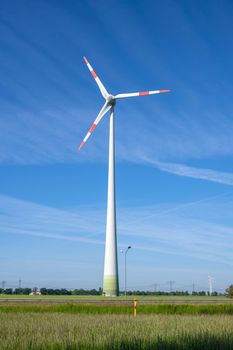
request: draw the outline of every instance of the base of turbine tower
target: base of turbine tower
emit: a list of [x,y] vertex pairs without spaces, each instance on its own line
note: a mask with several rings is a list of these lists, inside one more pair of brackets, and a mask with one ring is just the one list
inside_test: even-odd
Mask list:
[[114,276],[106,275],[105,277],[104,275],[103,288],[103,295],[106,296],[114,297],[119,296],[119,286],[118,277]]

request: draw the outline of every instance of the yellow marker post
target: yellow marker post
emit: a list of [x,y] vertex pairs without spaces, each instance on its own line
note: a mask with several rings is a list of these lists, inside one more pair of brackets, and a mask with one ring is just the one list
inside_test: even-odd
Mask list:
[[133,306],[134,304],[134,319],[136,319],[137,311],[137,299],[134,299]]

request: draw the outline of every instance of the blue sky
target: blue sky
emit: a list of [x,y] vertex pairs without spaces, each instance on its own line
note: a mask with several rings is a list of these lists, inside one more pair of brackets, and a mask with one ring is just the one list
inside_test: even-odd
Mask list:
[[155,282],[164,290],[169,288],[167,281],[174,280],[176,289],[190,289],[194,282],[197,289],[208,289],[207,277],[210,273],[214,278],[214,288],[222,292],[232,281],[233,218],[232,214],[233,194],[233,130],[232,101],[233,5],[231,1],[84,1],[12,1],[1,4],[0,15],[0,204],[0,280],[6,280],[8,286],[17,286],[18,278],[22,279],[22,285],[45,287],[92,288],[102,286],[107,187],[108,129],[108,114],[101,122],[80,153],[76,150],[104,102],[83,60],[83,54],[87,57],[109,91],[114,94],[159,89],[172,89],[171,93],[118,101],[116,112],[116,158],[117,206],[120,286],[124,287],[124,260],[120,250],[131,244],[133,248],[128,254],[128,288],[152,289]]

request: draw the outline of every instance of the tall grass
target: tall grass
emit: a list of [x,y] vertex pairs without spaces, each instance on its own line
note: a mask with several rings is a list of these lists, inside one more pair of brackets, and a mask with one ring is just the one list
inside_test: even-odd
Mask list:
[[[25,313],[30,312],[38,312],[42,313],[51,312],[90,314],[127,314],[129,315],[133,313],[133,303],[121,304],[107,304],[109,305],[98,303],[97,304],[91,303],[87,304],[83,303],[79,304],[73,303],[55,303],[50,304],[38,303],[17,303],[13,304],[13,303],[0,305],[0,312],[4,313],[9,312]],[[222,303],[214,304],[177,304],[168,303],[164,304],[139,304],[137,310],[137,314],[183,314],[198,315],[205,314],[209,315],[216,314],[224,314],[233,315],[233,304],[220,304]]]
[[205,315],[200,316],[194,315],[139,315],[135,321],[132,316],[126,315],[93,315],[58,313],[0,313],[0,350],[101,350],[124,350],[128,349],[133,350],[159,349],[176,350],[229,350],[233,350],[233,317],[225,315],[217,315],[213,316]]

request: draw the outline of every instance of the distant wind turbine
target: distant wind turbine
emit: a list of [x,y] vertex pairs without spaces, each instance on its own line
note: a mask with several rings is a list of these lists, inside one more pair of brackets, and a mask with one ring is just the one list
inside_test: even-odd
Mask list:
[[213,282],[214,278],[210,275],[208,275],[209,290],[209,295],[212,296],[213,292]]
[[110,120],[109,143],[109,154],[108,177],[108,189],[107,212],[106,234],[105,253],[104,271],[103,290],[103,295],[110,296],[119,296],[118,264],[117,259],[117,246],[116,223],[116,211],[115,188],[115,156],[114,143],[115,145],[114,136],[114,108],[118,99],[122,99],[130,97],[150,95],[169,92],[171,90],[159,90],[130,93],[123,93],[115,95],[110,95],[88,61],[86,57],[83,58],[87,66],[96,82],[105,101],[105,102],[98,115],[79,147],[79,151],[83,147],[86,142],[98,124],[107,112],[110,111]]

